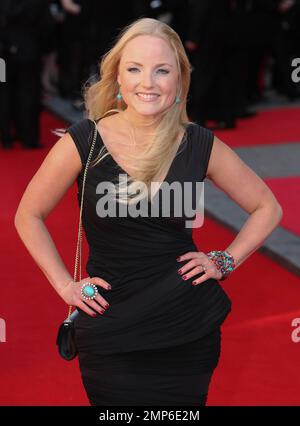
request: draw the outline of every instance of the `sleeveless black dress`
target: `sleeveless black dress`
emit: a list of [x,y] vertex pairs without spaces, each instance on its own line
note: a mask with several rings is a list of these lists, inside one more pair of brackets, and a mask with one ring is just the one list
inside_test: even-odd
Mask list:
[[[192,281],[201,274],[185,281],[176,271],[187,262],[177,262],[177,257],[190,251],[199,251],[192,240],[192,228],[185,227],[186,217],[165,216],[151,217],[101,217],[97,212],[97,204],[103,195],[97,193],[97,185],[104,181],[114,182],[118,173],[127,174],[110,155],[93,167],[89,167],[86,181],[82,222],[89,248],[89,255],[86,267],[87,276],[103,278],[113,286],[110,291],[98,286],[99,293],[109,302],[110,306],[103,315],[99,314],[94,318],[80,310],[75,322],[76,337],[79,353],[78,357],[82,380],[91,405],[126,405],[131,406],[144,405],[187,405],[194,406],[205,405],[211,376],[219,361],[221,342],[221,325],[231,310],[231,301],[216,279],[209,279],[197,286],[192,286]],[[186,132],[164,182],[170,184],[175,181],[196,183],[204,180],[213,143],[213,132],[190,122],[186,127]],[[84,119],[67,128],[80,154],[83,166],[78,178],[78,204],[80,202],[83,172],[89,151],[94,125],[89,119]],[[96,157],[104,143],[98,133],[92,160]],[[194,207],[196,191],[192,190]]]

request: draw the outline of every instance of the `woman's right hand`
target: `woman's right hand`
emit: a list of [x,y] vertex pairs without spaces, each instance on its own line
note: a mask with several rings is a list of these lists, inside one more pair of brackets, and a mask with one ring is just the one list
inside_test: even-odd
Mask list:
[[89,282],[97,286],[100,286],[110,291],[111,285],[104,280],[98,277],[89,277],[75,283],[72,281],[67,284],[59,293],[63,300],[69,305],[76,306],[89,315],[93,317],[97,315],[90,307],[102,315],[109,306],[109,303],[98,293],[96,297],[92,300],[87,300],[83,299],[81,292],[81,286],[85,283]]

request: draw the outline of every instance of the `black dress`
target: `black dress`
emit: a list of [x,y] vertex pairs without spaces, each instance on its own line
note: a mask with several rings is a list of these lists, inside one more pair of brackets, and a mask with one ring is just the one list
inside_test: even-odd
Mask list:
[[[187,262],[177,262],[177,257],[190,251],[199,251],[192,240],[192,227],[186,227],[186,215],[165,217],[161,215],[154,217],[101,217],[97,204],[102,196],[95,190],[99,183],[105,181],[114,182],[118,173],[127,174],[110,155],[93,167],[89,167],[85,188],[82,224],[89,246],[89,256],[86,267],[87,276],[103,278],[113,286],[110,291],[98,286],[99,292],[111,304],[105,313],[94,318],[80,310],[75,322],[76,337],[79,353],[79,363],[83,383],[91,405],[151,405],[205,405],[211,376],[219,361],[221,340],[221,325],[231,310],[231,301],[216,279],[209,279],[196,287],[191,284],[195,277],[184,281],[177,271]],[[186,127],[186,132],[164,182],[170,184],[175,181],[196,183],[205,180],[208,162],[213,142],[213,132],[190,122]],[[88,119],[84,119],[68,128],[81,157],[84,166],[88,156],[94,123]],[[104,143],[98,133],[92,160],[96,157]],[[83,169],[77,179],[78,189],[78,203],[80,203]],[[193,205],[195,209],[196,192],[193,188]]]

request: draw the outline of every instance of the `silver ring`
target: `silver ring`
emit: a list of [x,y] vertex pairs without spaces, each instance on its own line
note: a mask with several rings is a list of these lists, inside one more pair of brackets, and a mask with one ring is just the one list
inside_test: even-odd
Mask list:
[[94,300],[98,293],[98,290],[96,286],[93,283],[87,282],[81,286],[81,293],[82,297],[86,300]]
[[206,272],[206,269],[204,265],[201,265],[203,269],[203,272]]

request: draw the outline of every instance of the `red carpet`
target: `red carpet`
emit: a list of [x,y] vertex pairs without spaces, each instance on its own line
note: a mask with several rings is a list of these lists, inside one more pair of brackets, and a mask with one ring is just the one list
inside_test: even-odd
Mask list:
[[[278,109],[258,112],[253,118],[238,120],[237,128],[232,130],[215,131],[214,134],[232,148],[256,146],[270,144],[300,142],[300,108],[280,108]],[[265,182],[268,184],[282,206],[284,206],[284,214],[282,219],[281,226],[294,233],[300,236],[300,222],[294,218],[300,218],[300,158],[299,160],[299,176],[265,179]]]
[[[0,405],[88,405],[81,381],[77,360],[69,362],[63,361],[57,354],[55,340],[58,326],[67,314],[67,306],[58,296],[26,250],[14,229],[13,218],[21,196],[31,177],[40,165],[48,150],[57,138],[49,133],[49,128],[62,127],[63,123],[44,112],[42,119],[42,142],[47,146],[43,151],[23,151],[17,145],[11,153],[0,150],[0,165],[2,173],[2,193],[3,197],[0,219],[2,241],[1,259],[2,283],[0,305],[0,317],[6,321],[7,341],[0,344],[1,368]],[[222,329],[222,351],[219,365],[212,379],[208,401],[208,405],[300,405],[300,375],[297,368],[300,348],[291,338],[293,319],[299,317],[300,279],[256,251],[223,285],[233,303],[233,309]],[[78,216],[78,209],[76,201],[76,184],[72,188],[48,218],[46,223],[61,256],[71,274],[73,270]],[[194,236],[200,251],[207,251],[217,247],[224,248],[235,236],[206,215],[204,227],[196,230]]]
[[[300,236],[300,220],[299,222],[300,214],[300,176],[296,176],[295,177],[291,177],[267,179],[265,181],[271,189],[274,194],[281,204],[281,205],[285,206],[284,213],[281,223],[281,226],[293,233]],[[300,158],[299,160],[299,175],[300,175]]]
[[299,125],[300,119],[300,108],[279,108],[277,109],[258,112],[256,116],[246,119],[238,120],[237,127],[236,129],[221,131],[221,130],[214,132],[218,137],[232,147],[243,147],[256,145],[271,144],[290,142],[300,142],[300,129]]

